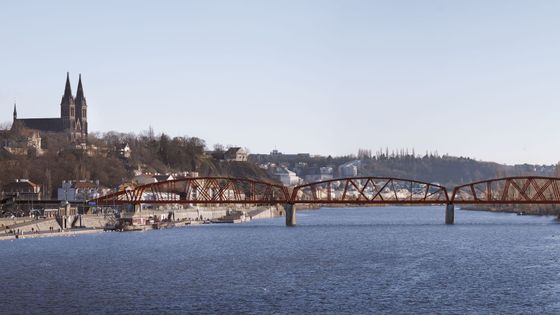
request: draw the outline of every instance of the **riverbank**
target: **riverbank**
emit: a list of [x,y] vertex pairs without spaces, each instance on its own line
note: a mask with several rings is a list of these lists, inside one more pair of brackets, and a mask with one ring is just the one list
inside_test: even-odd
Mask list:
[[92,234],[106,232],[101,229],[71,229],[73,230],[68,230],[57,232],[59,231],[53,232],[44,232],[30,233],[18,234],[4,235],[0,236],[0,241],[5,240],[28,239],[32,238],[55,237],[67,237],[88,234]]
[[[229,209],[188,209],[181,213],[181,210],[173,212],[173,217],[182,217],[181,219],[157,221],[151,223],[148,219],[144,224],[110,225],[106,224],[112,221],[102,216],[88,215],[82,216],[81,220],[74,220],[89,226],[61,230],[56,219],[30,219],[24,218],[16,220],[12,219],[6,221],[4,227],[5,229],[4,234],[0,234],[0,241],[7,240],[47,237],[68,236],[75,236],[85,234],[101,233],[107,231],[127,232],[177,228],[203,224],[236,224],[248,222],[257,219],[267,219],[282,216],[283,212],[277,207],[255,207],[248,211],[237,211]],[[142,211],[146,219],[156,217],[155,213],[166,216],[170,213],[163,211]],[[187,213],[194,211],[194,215]],[[103,222],[99,221],[101,218]]]

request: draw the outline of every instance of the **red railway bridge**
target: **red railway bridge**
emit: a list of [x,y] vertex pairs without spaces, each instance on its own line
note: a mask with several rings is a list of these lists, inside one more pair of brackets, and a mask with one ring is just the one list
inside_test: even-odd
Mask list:
[[296,204],[380,205],[445,205],[445,224],[454,224],[454,205],[498,205],[545,204],[560,204],[560,178],[536,176],[520,176],[499,178],[475,182],[455,187],[450,194],[445,186],[416,180],[387,177],[358,177],[334,179],[292,187],[287,187],[275,183],[257,180],[227,177],[198,177],[178,179],[139,186],[133,189],[111,193],[89,202],[98,206],[154,204],[249,204],[260,205],[283,204],[285,209],[287,226],[293,226],[296,222]]

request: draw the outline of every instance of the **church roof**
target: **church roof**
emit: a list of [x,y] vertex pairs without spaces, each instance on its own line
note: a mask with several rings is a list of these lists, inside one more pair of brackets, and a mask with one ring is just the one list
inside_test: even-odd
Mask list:
[[24,119],[17,119],[17,123],[18,122],[22,123],[25,127],[46,132],[63,132],[64,130],[63,123],[61,118],[26,118]]

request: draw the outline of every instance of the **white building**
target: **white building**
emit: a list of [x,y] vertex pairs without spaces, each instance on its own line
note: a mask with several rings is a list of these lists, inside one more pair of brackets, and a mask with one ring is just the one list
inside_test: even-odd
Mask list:
[[294,186],[300,184],[302,181],[302,179],[296,175],[296,173],[282,166],[281,166],[274,168],[272,175],[275,179],[279,180],[284,186]]
[[247,161],[248,155],[246,150],[242,148],[238,147],[232,147],[227,150],[224,154],[224,160],[229,161]]
[[341,165],[338,168],[339,176],[342,177],[356,177],[358,174],[358,169],[362,161],[358,160],[354,160],[356,161],[351,161]]
[[85,201],[97,198],[110,192],[110,189],[100,186],[98,181],[95,182],[86,180],[68,181],[64,180],[62,186],[58,188],[58,200],[77,201]]
[[118,150],[120,156],[128,159],[129,158],[131,157],[131,149],[128,143],[123,144]]

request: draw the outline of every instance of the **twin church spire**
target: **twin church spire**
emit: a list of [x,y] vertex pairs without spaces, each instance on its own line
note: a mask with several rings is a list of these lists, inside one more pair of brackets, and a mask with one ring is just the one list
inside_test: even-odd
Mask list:
[[80,73],[79,78],[78,87],[76,97],[73,96],[70,81],[69,74],[68,71],[66,80],[64,93],[61,100],[61,116],[63,128],[68,130],[72,133],[77,135],[78,133],[87,135],[87,102],[84,94],[81,77]]
[[87,103],[80,74],[79,79],[77,93],[74,98],[70,82],[69,72],[67,76],[63,95],[60,104],[60,118],[18,118],[16,104],[14,101],[13,116],[13,121],[12,128],[21,127],[39,131],[43,133],[63,133],[67,135],[69,139],[78,143],[86,143],[88,132],[87,109]]

